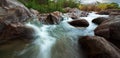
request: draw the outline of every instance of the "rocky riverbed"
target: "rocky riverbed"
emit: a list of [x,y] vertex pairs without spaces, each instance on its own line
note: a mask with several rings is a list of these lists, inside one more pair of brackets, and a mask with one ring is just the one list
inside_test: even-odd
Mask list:
[[29,9],[26,7],[21,3],[16,0],[0,0],[0,58],[120,58],[120,14],[120,10],[115,9],[105,10],[97,13],[95,12],[89,13],[91,12],[81,11],[76,8],[66,8],[67,13],[62,13],[58,11],[57,11],[50,13],[44,14],[40,14],[37,10],[31,9]]

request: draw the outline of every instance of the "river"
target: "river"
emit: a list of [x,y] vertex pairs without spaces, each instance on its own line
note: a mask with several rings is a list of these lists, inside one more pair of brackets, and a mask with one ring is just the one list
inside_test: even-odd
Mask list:
[[98,15],[94,13],[96,12],[91,12],[93,13],[89,13],[88,17],[80,17],[86,19],[89,23],[90,24],[89,27],[84,28],[82,27],[77,28],[72,26],[67,23],[68,21],[72,21],[72,19],[64,15],[63,18],[64,16],[64,20],[58,25],[46,25],[40,24],[38,23],[40,22],[36,21],[29,23],[27,23],[26,26],[32,27],[35,31],[36,40],[34,41],[30,44],[25,47],[26,48],[16,53],[14,58],[83,58],[85,57],[82,52],[82,51],[79,47],[77,42],[78,38],[79,37],[88,35],[90,36],[94,36],[94,32],[92,31],[98,26],[91,22],[92,20],[93,19],[99,17],[108,17],[108,15]]

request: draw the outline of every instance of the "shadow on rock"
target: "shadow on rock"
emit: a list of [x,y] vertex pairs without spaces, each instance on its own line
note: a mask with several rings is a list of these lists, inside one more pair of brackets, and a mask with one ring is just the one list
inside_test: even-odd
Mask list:
[[81,46],[81,47],[87,56],[87,58],[120,58],[120,49],[119,49],[115,46],[106,40],[102,37],[96,36],[86,36],[84,37],[79,39],[79,43]]

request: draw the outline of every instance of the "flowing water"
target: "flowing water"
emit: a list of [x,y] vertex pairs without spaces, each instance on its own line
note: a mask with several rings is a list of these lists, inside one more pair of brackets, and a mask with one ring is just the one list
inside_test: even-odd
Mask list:
[[106,15],[98,15],[94,13],[96,12],[93,12],[89,14],[88,17],[82,17],[80,18],[85,18],[89,23],[90,24],[89,27],[85,28],[81,27],[77,28],[72,26],[67,23],[68,21],[72,21],[72,19],[66,16],[62,16],[64,17],[64,20],[58,25],[44,25],[37,22],[34,22],[26,24],[26,26],[32,27],[35,31],[36,32],[35,34],[36,38],[35,38],[36,40],[30,44],[26,46],[26,48],[16,54],[17,56],[14,58],[84,58],[84,56],[77,43],[78,37],[89,35],[89,36],[93,36],[94,34],[93,30],[98,26],[96,25],[91,22],[92,20],[93,19],[99,17],[109,17]]

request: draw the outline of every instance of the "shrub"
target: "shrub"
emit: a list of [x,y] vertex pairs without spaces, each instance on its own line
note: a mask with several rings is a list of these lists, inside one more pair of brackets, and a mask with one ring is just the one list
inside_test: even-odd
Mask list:
[[110,9],[118,9],[119,7],[120,6],[116,3],[110,3],[112,4],[108,4],[107,8]]
[[55,11],[59,11],[64,12],[63,8],[68,7],[74,8],[72,7],[77,7],[77,2],[76,4],[74,0],[67,0],[69,1],[65,0],[57,0],[57,2],[48,0],[27,0],[29,1],[25,0],[18,0],[23,3],[26,7],[35,9],[39,11],[41,13],[47,13]]
[[108,4],[106,3],[101,3],[96,6],[96,7],[101,10],[106,10],[108,8]]

